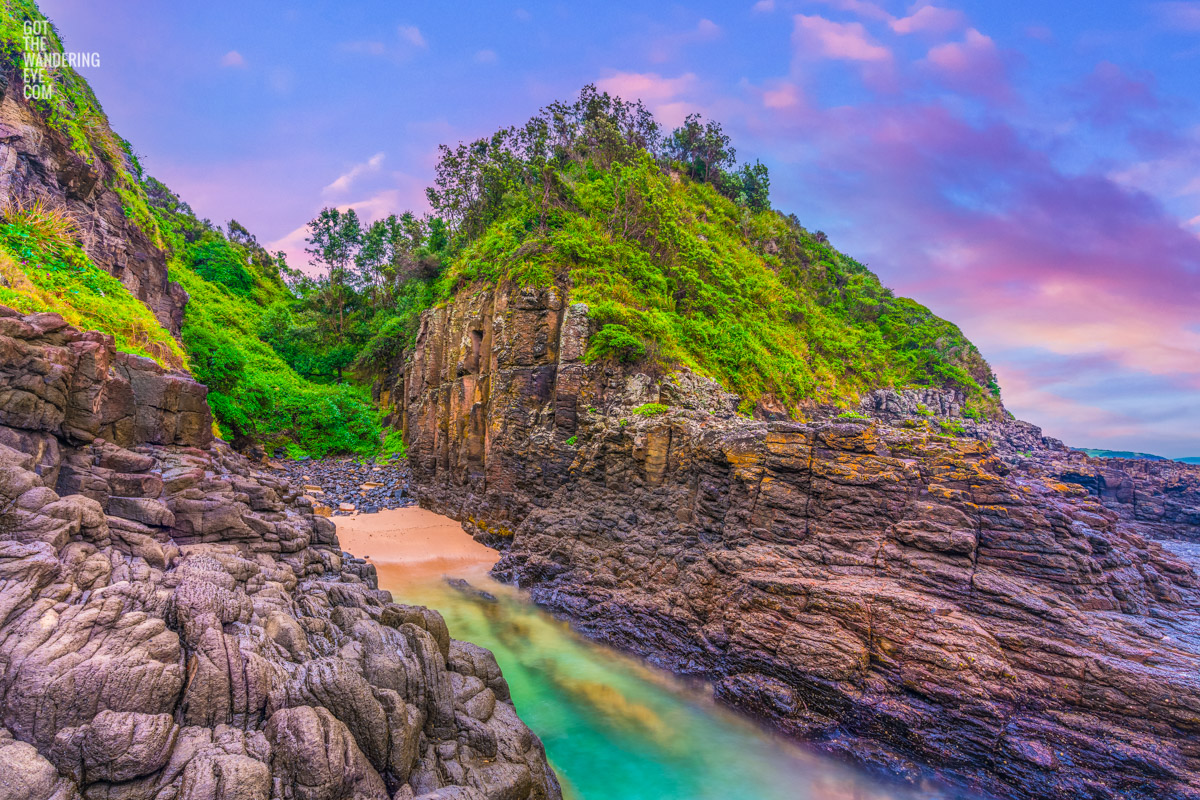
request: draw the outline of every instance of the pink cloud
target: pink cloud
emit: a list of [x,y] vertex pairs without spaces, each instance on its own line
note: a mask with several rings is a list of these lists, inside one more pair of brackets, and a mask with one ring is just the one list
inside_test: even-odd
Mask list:
[[777,109],[790,108],[803,102],[803,97],[800,89],[793,83],[782,83],[773,88],[764,90],[762,94],[763,105],[768,108]]
[[851,13],[861,18],[876,21],[890,21],[895,18],[881,6],[868,0],[821,0],[826,4],[836,9]]
[[891,20],[890,26],[894,32],[902,35],[920,32],[937,33],[944,33],[962,28],[966,22],[965,14],[959,10],[949,9],[931,5],[926,5],[918,8],[907,17]]
[[689,113],[697,110],[696,105],[684,101],[681,97],[695,90],[698,83],[695,73],[687,73],[674,78],[667,78],[655,73],[618,72],[595,81],[597,88],[610,94],[629,101],[642,100],[654,113],[660,122],[670,127],[680,125]]
[[942,82],[953,88],[991,97],[1000,100],[1009,93],[1006,76],[1007,66],[994,41],[973,28],[968,30],[963,41],[940,44],[931,48],[923,62],[938,75]]
[[802,56],[814,55],[821,58],[867,62],[889,61],[892,52],[871,38],[862,24],[857,22],[840,23],[818,16],[796,15],[792,40],[798,54]]
[[[839,247],[871,265],[885,283],[958,323],[987,356],[1008,352],[1053,354],[1066,372],[1086,363],[1113,380],[1153,381],[1155,404],[1176,403],[1181,409],[1200,389],[1200,330],[1195,309],[1200,307],[1200,236],[1146,192],[1101,174],[1073,174],[1058,169],[1048,154],[1055,146],[1027,140],[1019,129],[992,114],[986,123],[969,123],[941,104],[897,105],[870,100],[859,105],[827,108],[762,104],[758,132],[791,147],[778,155],[792,170],[772,166],[780,186],[804,186],[797,210],[805,224],[826,229]],[[1081,444],[1151,433],[1150,425],[1104,409],[1112,394],[1097,388],[1094,400],[1046,397],[1010,383],[1024,357],[1001,359],[1006,402],[1016,414],[1048,427],[1050,433]],[[820,215],[827,209],[853,209],[852,220],[841,233]],[[1200,446],[1200,432],[1185,418],[1176,420],[1178,449],[1186,440]],[[1171,441],[1165,429],[1155,429],[1155,442]]]

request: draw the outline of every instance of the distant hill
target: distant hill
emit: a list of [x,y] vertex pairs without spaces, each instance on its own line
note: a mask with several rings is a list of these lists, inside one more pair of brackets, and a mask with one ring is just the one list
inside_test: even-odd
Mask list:
[[1119,458],[1136,459],[1156,461],[1170,460],[1158,455],[1128,451],[1117,451],[1104,449],[1074,448],[1092,457],[1103,458]]
[[1181,463],[1192,464],[1200,464],[1200,456],[1174,459],[1170,459],[1158,455],[1128,451],[1118,451],[1102,449],[1080,448],[1073,448],[1092,457],[1103,458],[1118,458],[1137,459],[1153,461],[1159,461],[1174,460]]

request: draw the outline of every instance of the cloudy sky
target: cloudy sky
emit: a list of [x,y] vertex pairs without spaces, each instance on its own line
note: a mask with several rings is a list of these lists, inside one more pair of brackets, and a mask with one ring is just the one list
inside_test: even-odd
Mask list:
[[1171,456],[1200,455],[1200,33],[1200,2],[1093,2],[846,0],[676,3],[400,2],[388,0],[289,3],[252,0],[164,3],[157,0],[41,0],[72,50],[101,52],[101,67],[85,71],[118,131],[133,142],[148,168],[214,221],[237,218],[266,242],[302,257],[302,226],[323,205],[353,206],[370,217],[410,208],[422,211],[438,143],[471,138],[523,120],[548,101],[571,98],[588,81],[629,99],[642,98],[670,125],[694,110],[723,122],[743,159],[760,159],[771,168],[773,202],[875,269],[885,283],[958,323],[996,367],[1009,409],[1074,445],[1141,450]]

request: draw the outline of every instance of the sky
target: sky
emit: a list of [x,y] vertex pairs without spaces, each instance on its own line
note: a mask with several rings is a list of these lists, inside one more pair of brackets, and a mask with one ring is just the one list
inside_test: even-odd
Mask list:
[[217,0],[194,4],[141,0],[41,0],[71,50],[101,53],[101,66],[84,70],[117,131],[132,142],[147,169],[215,223],[235,219],[302,264],[304,225],[323,205],[352,206],[369,218],[426,206],[423,189],[431,181],[439,144],[471,139],[522,121],[554,99],[571,99],[586,83],[650,106],[668,127],[695,111],[722,123],[743,159],[769,166],[773,204],[872,268],[887,285],[960,325],[996,370],[1008,409],[1074,446],[1137,450],[1173,457],[1200,455],[1200,28],[1200,2],[1118,2],[836,0],[657,3],[460,2]]

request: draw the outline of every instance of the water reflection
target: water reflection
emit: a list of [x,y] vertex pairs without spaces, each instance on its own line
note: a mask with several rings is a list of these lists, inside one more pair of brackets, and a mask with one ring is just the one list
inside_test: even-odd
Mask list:
[[402,568],[379,564],[380,582],[402,602],[426,604],[443,612],[453,636],[492,649],[509,683],[519,714],[543,739],[548,755],[569,795],[584,800],[730,800],[736,798],[763,800],[899,800],[947,797],[936,790],[910,791],[880,785],[764,732],[757,726],[715,705],[707,696],[638,661],[582,639],[567,626],[528,603],[519,592],[490,580],[479,565],[465,570],[471,586],[454,588],[428,574],[405,575]]

